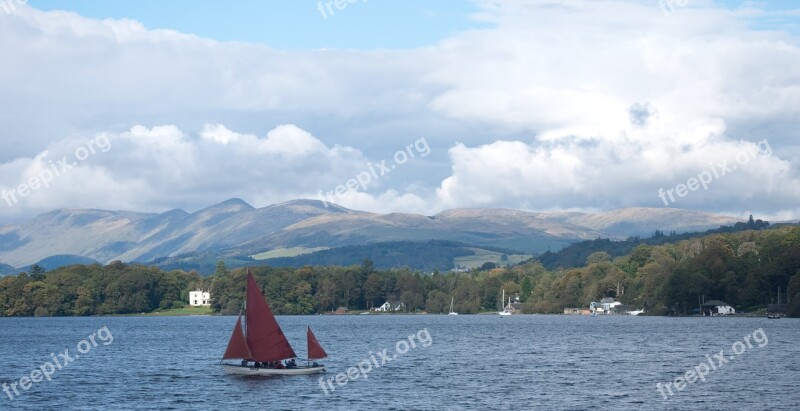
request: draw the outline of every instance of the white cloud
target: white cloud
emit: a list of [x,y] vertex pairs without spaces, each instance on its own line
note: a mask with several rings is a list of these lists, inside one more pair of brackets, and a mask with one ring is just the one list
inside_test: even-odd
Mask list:
[[318,191],[337,184],[351,176],[367,162],[359,151],[348,147],[329,148],[305,131],[293,125],[278,126],[262,138],[236,133],[221,125],[206,125],[198,138],[186,135],[176,125],[154,127],[136,126],[129,131],[116,134],[101,134],[108,142],[108,151],[98,151],[81,162],[74,157],[79,147],[87,147],[91,138],[74,138],[54,143],[45,151],[32,158],[20,158],[4,165],[0,188],[17,193],[17,188],[64,158],[69,168],[59,172],[47,185],[15,197],[13,204],[2,204],[0,215],[12,216],[17,213],[47,210],[58,204],[68,204],[72,207],[97,207],[114,209],[159,210],[178,206],[192,209],[231,197],[238,196],[264,205],[296,198],[311,198]]
[[755,30],[748,26],[764,12],[751,8],[729,11],[699,0],[666,16],[655,1],[485,0],[478,18],[494,24],[493,28],[464,32],[424,49],[389,51],[277,51],[261,45],[216,42],[170,31],[148,30],[132,20],[90,20],[71,13],[38,11],[27,6],[0,20],[0,44],[5,60],[0,68],[0,188],[11,189],[40,172],[47,159],[59,158],[102,132],[111,137],[113,149],[90,157],[46,190],[39,190],[14,207],[0,206],[0,221],[64,206],[160,210],[176,207],[194,209],[237,195],[259,206],[299,197],[315,198],[358,174],[369,160],[375,162],[423,136],[431,143],[432,156],[410,164],[362,192],[349,192],[341,201],[345,206],[374,211],[410,211],[431,213],[448,207],[493,206],[535,209],[608,209],[629,206],[662,206],[656,190],[670,188],[709,168],[709,164],[729,160],[744,146],[767,138],[774,152],[681,199],[673,206],[704,210],[800,217],[798,178],[800,83],[798,38],[788,32]]
[[[800,181],[790,177],[791,163],[780,158],[765,155],[770,151],[749,142],[735,142],[721,139],[708,141],[687,151],[676,145],[665,145],[662,140],[637,140],[635,135],[625,142],[565,140],[545,145],[503,141],[472,148],[459,145],[450,150],[453,164],[453,175],[442,182],[436,193],[443,207],[490,206],[497,204],[517,204],[528,209],[545,210],[560,205],[585,209],[643,206],[662,207],[666,205],[658,195],[658,189],[669,190],[707,172],[707,188],[700,187],[683,196],[672,194],[673,200],[667,202],[673,207],[696,209],[708,208],[742,215],[741,203],[762,204],[764,198],[775,199],[779,206],[761,211],[773,215],[786,215],[797,212],[794,199],[800,197]],[[761,147],[769,147],[765,141]]]

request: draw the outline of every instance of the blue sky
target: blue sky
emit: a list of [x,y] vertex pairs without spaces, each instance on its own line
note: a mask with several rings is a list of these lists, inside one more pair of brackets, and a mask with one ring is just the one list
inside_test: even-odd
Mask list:
[[[151,29],[169,29],[222,41],[256,42],[280,49],[350,48],[360,49],[399,48],[411,48],[430,45],[461,31],[489,26],[474,19],[473,14],[479,10],[472,0],[359,0],[347,4],[343,10],[337,10],[333,0],[242,0],[230,1],[208,0],[147,0],[125,1],[81,0],[30,0],[29,4],[43,10],[69,10],[91,18],[135,19]],[[750,0],[715,0],[718,5],[731,9],[752,5],[768,11],[797,9],[797,0],[754,1]],[[753,26],[762,29],[782,28],[798,32],[800,17],[796,14],[793,18],[768,16],[751,20]],[[686,1],[689,7],[695,0],[672,0],[677,4]],[[643,0],[657,5],[658,0]]]
[[[449,208],[496,207],[541,211],[604,211],[630,207],[670,207],[779,220],[800,218],[800,82],[800,1],[666,0],[673,8],[666,14],[655,0],[469,0],[356,1],[330,15],[325,2],[309,1],[68,1],[30,0],[24,5],[0,8],[0,96],[0,223],[21,220],[57,208],[93,208],[158,212],[178,208],[192,211],[237,196],[258,207],[299,198],[317,198],[365,211],[433,214]],[[32,190],[27,184],[62,160],[107,140],[109,148],[77,161],[44,188]],[[419,154],[369,183],[332,197],[326,195],[385,161],[390,165],[402,152]],[[747,160],[701,188],[667,203],[658,195],[724,168],[724,163]]]
[[[44,10],[65,9],[93,18],[126,18],[138,20],[150,29],[165,28],[222,41],[257,42],[281,49],[353,48],[362,49],[391,48],[410,48],[428,45],[463,30],[485,26],[469,17],[478,9],[471,1],[453,0],[360,0],[347,4],[343,10],[337,10],[333,1],[299,0],[268,1],[248,0],[231,1],[207,0],[148,0],[126,1],[80,0],[67,2],[55,0],[30,0],[30,5]],[[330,14],[327,5],[330,1],[334,13]]]

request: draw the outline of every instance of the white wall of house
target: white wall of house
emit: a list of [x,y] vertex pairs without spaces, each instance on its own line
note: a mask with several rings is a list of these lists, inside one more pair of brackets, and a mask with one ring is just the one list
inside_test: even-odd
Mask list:
[[735,310],[733,307],[729,306],[717,306],[718,313],[721,315],[731,315],[735,314]]
[[614,301],[613,297],[612,298],[604,299],[607,302],[590,302],[590,312],[594,312],[598,314],[613,314],[614,308],[623,304],[618,301]]
[[616,301],[609,303],[602,303],[601,305],[603,309],[606,313],[611,312],[613,311],[616,306],[623,305],[620,302]]
[[383,312],[390,311],[391,309],[391,305],[389,302],[385,302],[384,304],[379,307],[375,308],[375,311]]
[[387,301],[382,305],[374,309],[375,311],[382,312],[397,311],[401,311],[405,308],[405,304],[401,302],[394,305],[391,303]]
[[202,291],[198,290],[199,291],[191,291],[189,294],[189,305],[195,307],[205,307],[210,306],[210,293],[206,291]]

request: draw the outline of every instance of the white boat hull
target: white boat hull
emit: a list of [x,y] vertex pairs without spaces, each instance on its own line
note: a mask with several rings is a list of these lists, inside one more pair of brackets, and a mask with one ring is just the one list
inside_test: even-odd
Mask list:
[[268,368],[257,368],[250,366],[246,366],[231,364],[222,364],[224,370],[227,374],[234,375],[257,376],[279,376],[283,375],[287,376],[296,375],[306,375],[324,372],[325,367],[321,365],[316,367],[311,367],[299,366],[295,368],[282,369]]
[[505,311],[501,312],[498,312],[498,315],[503,316],[510,316],[512,315],[511,312]]

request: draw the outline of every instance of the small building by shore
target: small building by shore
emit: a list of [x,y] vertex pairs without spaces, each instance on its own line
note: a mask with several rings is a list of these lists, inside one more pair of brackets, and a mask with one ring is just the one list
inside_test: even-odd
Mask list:
[[735,315],[736,312],[735,309],[725,302],[718,300],[711,300],[701,305],[701,314],[704,316],[714,316]]
[[564,308],[563,314],[568,315],[591,315],[591,311],[587,308]]
[[208,307],[212,304],[210,303],[211,297],[208,291],[197,290],[189,292],[189,305],[193,307]]

